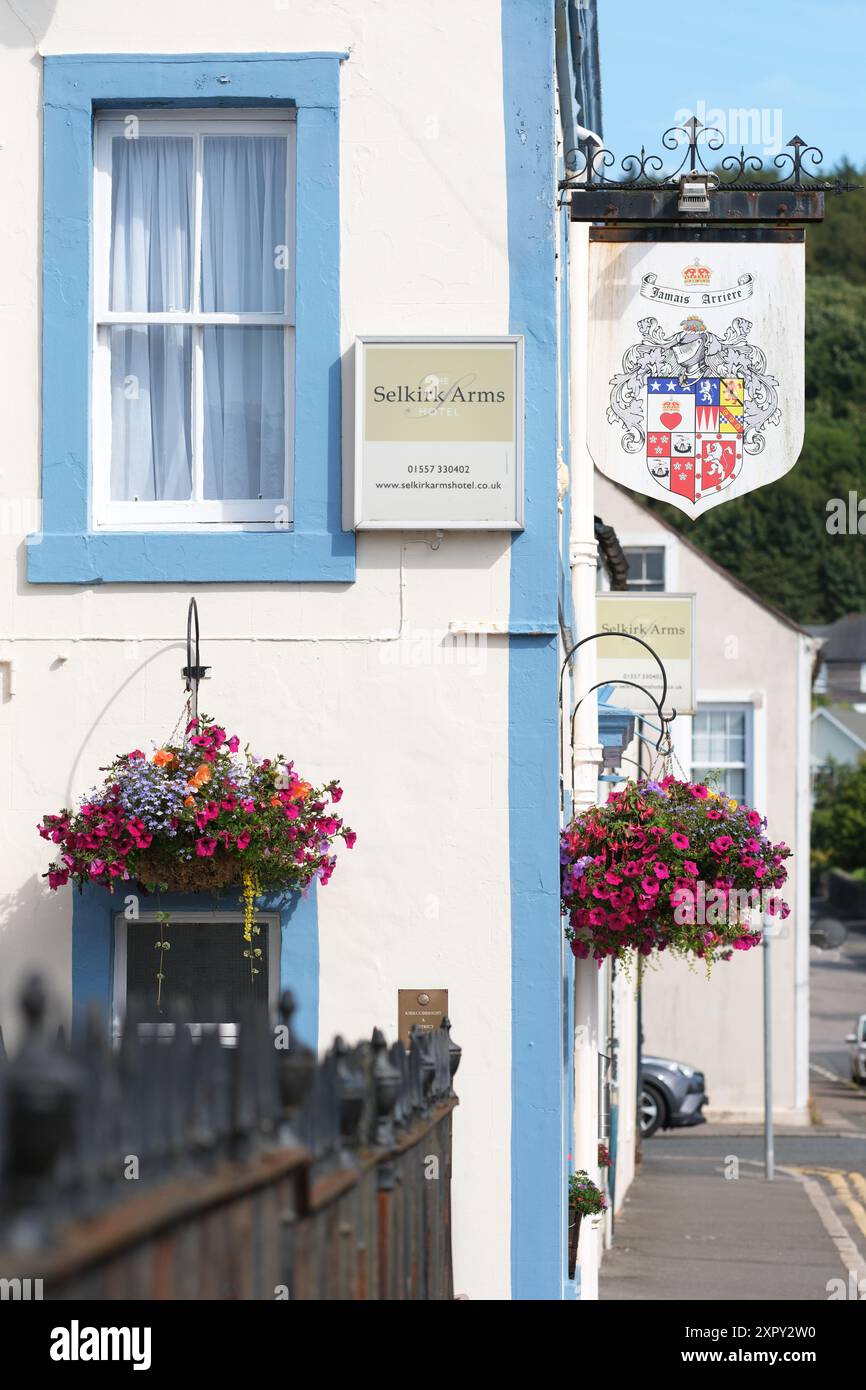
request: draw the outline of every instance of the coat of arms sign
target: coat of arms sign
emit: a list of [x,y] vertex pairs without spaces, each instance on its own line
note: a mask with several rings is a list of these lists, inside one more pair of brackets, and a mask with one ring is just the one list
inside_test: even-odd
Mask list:
[[[686,258],[683,243],[592,242],[595,294],[591,324],[589,449],[600,471],[629,488],[667,501],[694,517],[722,501],[773,481],[794,465],[803,443],[803,246],[725,243],[701,244],[701,256]],[[657,313],[640,315],[648,300]],[[748,317],[737,310],[746,300]]]

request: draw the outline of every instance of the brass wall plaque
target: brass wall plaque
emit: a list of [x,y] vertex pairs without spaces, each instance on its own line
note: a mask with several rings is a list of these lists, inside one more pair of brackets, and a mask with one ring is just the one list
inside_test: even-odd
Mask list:
[[448,1012],[448,991],[444,989],[398,989],[398,1029],[400,1041],[408,1048],[411,1028],[418,1024],[425,1032],[438,1028]]

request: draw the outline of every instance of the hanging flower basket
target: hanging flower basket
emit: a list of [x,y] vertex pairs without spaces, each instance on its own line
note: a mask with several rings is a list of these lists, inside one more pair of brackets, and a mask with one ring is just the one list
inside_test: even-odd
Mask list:
[[566,935],[577,958],[626,957],[631,951],[646,955],[655,950],[704,959],[708,964],[760,943],[761,913],[786,917],[790,911],[777,892],[787,880],[784,862],[792,852],[784,842],[773,844],[765,833],[766,820],[758,813],[711,788],[666,776],[660,782],[645,778],[611,794],[605,806],[594,807],[574,818],[561,834],[561,891],[563,912],[568,916]]
[[147,892],[213,891],[237,886],[253,897],[267,890],[298,891],[315,879],[327,884],[336,863],[334,845],[340,840],[351,849],[356,836],[332,810],[343,794],[338,781],[316,788],[304,781],[282,755],[259,761],[206,715],[188,723],[185,742],[169,743],[147,756],[139,749],[120,755],[104,770],[106,779],[73,809],[45,816],[37,829],[58,847],[58,856],[45,875],[54,891],[68,882],[101,884],[112,890],[117,884],[134,883]]
[[607,1208],[608,1204],[603,1192],[589,1177],[585,1170],[579,1170],[570,1175],[568,1182],[569,1257],[568,1262],[569,1278],[574,1278],[576,1267],[580,1228],[583,1217],[600,1218]]

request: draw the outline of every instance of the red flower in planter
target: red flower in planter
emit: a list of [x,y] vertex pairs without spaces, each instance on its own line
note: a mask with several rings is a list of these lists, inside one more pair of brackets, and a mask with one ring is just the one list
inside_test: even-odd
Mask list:
[[[590,808],[562,830],[560,847],[562,908],[569,921],[565,931],[575,955],[581,959],[669,950],[707,960],[730,959],[733,949],[746,950],[761,939],[753,924],[757,912],[785,915],[787,908],[776,895],[787,877],[784,862],[791,850],[782,842],[774,845],[761,830],[767,823],[759,813],[741,805],[702,784],[693,784],[668,775],[659,782],[644,779],[611,793],[605,805]],[[626,896],[631,881],[635,886],[634,901]]]
[[75,809],[44,816],[37,829],[57,849],[58,859],[46,869],[50,889],[58,890],[68,882],[113,885],[117,878],[137,882],[149,891],[168,889],[183,892],[244,885],[245,896],[253,885],[252,899],[266,890],[297,891],[316,879],[327,884],[336,864],[335,849],[340,840],[350,849],[357,837],[326,805],[341,800],[342,790],[334,779],[319,788],[299,777],[292,762],[281,755],[259,761],[241,749],[241,741],[204,715],[186,725],[187,743],[158,745],[147,759],[140,749],[118,755],[106,770],[106,782]]

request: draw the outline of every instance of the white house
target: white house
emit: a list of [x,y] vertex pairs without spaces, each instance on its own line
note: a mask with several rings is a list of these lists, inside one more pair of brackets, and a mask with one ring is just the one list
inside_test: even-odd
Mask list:
[[[595,584],[592,473],[582,445],[581,355],[586,339],[585,232],[572,230],[556,196],[563,151],[574,151],[576,123],[598,126],[600,89],[593,6],[573,0],[377,0],[278,0],[242,7],[219,0],[120,7],[108,0],[62,0],[0,15],[4,109],[0,162],[4,411],[0,734],[0,1013],[25,968],[37,965],[75,1018],[95,998],[106,1014],[121,1010],[132,979],[130,935],[154,916],[128,923],[107,891],[49,893],[36,821],[86,793],[113,754],[165,740],[182,715],[187,603],[198,598],[204,662],[212,668],[200,705],[260,753],[283,751],[313,782],[339,775],[358,842],[327,886],[273,913],[268,988],[290,985],[299,996],[298,1030],[311,1042],[396,1027],[399,988],[444,988],[462,1056],[454,1145],[455,1288],[475,1299],[592,1297],[600,1236],[584,1233],[578,1280],[567,1278],[565,1184],[570,1166],[598,1174],[599,1064],[618,1008],[620,1039],[634,1033],[634,1006],[624,985],[564,950],[558,886],[560,665],[575,634],[573,592]],[[523,529],[344,530],[342,472],[352,466],[354,344],[359,335],[519,338],[525,348]],[[626,1048],[614,1096],[620,1108],[617,1202],[633,1166],[635,1074]],[[178,899],[167,906],[194,915],[215,949],[238,920],[238,904]],[[580,804],[596,799],[593,702],[583,712]]]
[[[774,840],[785,840],[794,850],[784,894],[792,912],[773,935],[774,1108],[779,1121],[808,1123],[809,791],[811,677],[815,640],[781,612],[767,604],[636,499],[599,475],[596,479],[596,505],[602,520],[614,527],[629,561],[629,585],[637,590],[696,594],[696,714],[678,716],[671,727],[679,766],[690,778],[716,772],[728,794],[762,810]],[[763,1114],[762,1029],[762,951],[755,950],[729,964],[718,964],[707,981],[699,968],[664,958],[644,976],[642,1020],[645,1052],[690,1064],[705,1072],[710,1100],[706,1116],[757,1121]]]
[[812,714],[812,768],[814,773],[832,763],[840,765],[856,766],[866,754],[866,709],[839,704],[817,707]]

